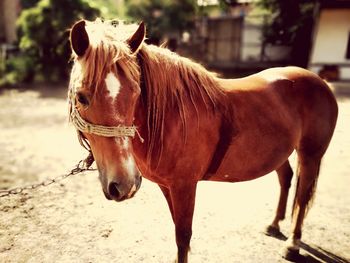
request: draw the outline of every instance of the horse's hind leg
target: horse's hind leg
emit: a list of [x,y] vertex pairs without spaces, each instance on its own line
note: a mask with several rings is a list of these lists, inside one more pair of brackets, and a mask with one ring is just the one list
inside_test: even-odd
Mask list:
[[297,185],[296,194],[293,207],[292,218],[292,226],[291,233],[289,237],[286,242],[286,246],[283,252],[282,256],[287,259],[292,260],[297,259],[299,254],[300,242],[302,234],[302,226],[304,218],[306,214],[307,209],[310,205],[310,202],[313,198],[316,187],[318,177],[321,158],[314,158],[302,156],[298,152],[299,158],[299,167]]
[[293,176],[293,172],[288,160],[287,158],[287,160],[281,167],[276,170],[278,177],[280,185],[280,194],[276,213],[272,223],[268,226],[266,230],[266,234],[272,236],[278,236],[281,234],[280,231],[279,222],[285,218],[287,201],[292,178]]

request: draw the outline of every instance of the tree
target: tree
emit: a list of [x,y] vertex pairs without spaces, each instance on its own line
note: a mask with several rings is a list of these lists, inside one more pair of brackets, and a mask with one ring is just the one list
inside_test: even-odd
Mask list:
[[20,0],[21,6],[23,9],[27,9],[35,6],[40,0],[21,0],[21,2]]
[[75,21],[81,18],[92,19],[99,14],[99,9],[92,7],[86,0],[41,0],[36,3],[32,0],[32,7],[23,10],[17,22],[20,37],[19,45],[22,55],[9,61],[9,68],[13,70],[12,74],[17,71],[23,74],[16,81],[27,81],[32,80],[35,76],[47,80],[57,80],[67,78],[69,69],[68,64],[71,54],[69,43],[69,29]]
[[108,20],[119,19],[125,19],[126,14],[126,8],[123,0],[89,0],[90,5],[92,5],[97,8],[97,6],[100,12],[100,16],[104,19]]
[[142,20],[146,23],[148,32],[147,34],[149,39],[154,42],[158,42],[164,35],[175,34],[180,35],[185,30],[193,27],[197,9],[197,5],[195,0],[179,0],[175,1],[167,0],[148,0],[144,1],[138,0],[127,0],[127,14],[132,18],[136,20]]
[[291,1],[271,0],[258,0],[256,5],[266,11],[267,19],[263,31],[263,39],[264,43],[286,45],[292,46],[292,52],[291,56],[293,60],[293,64],[306,67],[312,40],[312,31],[314,23],[314,13],[319,1],[317,0],[295,0]]

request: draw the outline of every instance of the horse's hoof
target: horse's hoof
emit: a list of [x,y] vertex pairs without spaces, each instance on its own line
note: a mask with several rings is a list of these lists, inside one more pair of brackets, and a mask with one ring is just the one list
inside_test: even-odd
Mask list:
[[[174,263],[180,263],[180,262],[177,258],[176,260],[175,258]],[[189,261],[185,260],[187,261],[183,261],[187,263]]]
[[284,248],[281,254],[282,254],[282,257],[287,260],[293,262],[299,262],[299,260],[301,256],[299,252],[299,249],[296,249]]
[[282,234],[279,229],[280,228],[270,225],[268,226],[267,226],[264,232],[266,235],[274,237],[280,237]]

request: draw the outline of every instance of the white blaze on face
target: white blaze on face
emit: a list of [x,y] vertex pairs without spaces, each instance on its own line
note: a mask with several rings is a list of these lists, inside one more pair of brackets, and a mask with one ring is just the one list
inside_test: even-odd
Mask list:
[[125,138],[122,138],[121,142],[121,146],[123,150],[127,150],[129,147],[129,138],[127,137],[123,137]]
[[113,100],[116,99],[120,91],[121,85],[119,81],[115,75],[111,72],[109,73],[108,73],[105,80],[106,84],[107,91],[109,92],[109,96],[112,97]]
[[[127,170],[130,175],[132,175],[136,172],[135,167],[135,162],[133,156],[129,153],[127,153],[127,157],[121,159],[122,164],[125,170]],[[130,139],[127,137],[124,137],[120,138],[115,138],[115,140],[116,144],[121,148],[120,153],[123,154],[128,151],[130,147],[129,148]]]
[[120,138],[115,138],[115,141],[117,145],[121,148],[121,150],[125,151],[128,150],[129,146],[129,138],[127,137],[122,137]]
[[126,159],[122,160],[122,164],[126,170],[127,170],[129,175],[134,175],[136,171],[135,170],[135,163],[133,158],[130,154]]

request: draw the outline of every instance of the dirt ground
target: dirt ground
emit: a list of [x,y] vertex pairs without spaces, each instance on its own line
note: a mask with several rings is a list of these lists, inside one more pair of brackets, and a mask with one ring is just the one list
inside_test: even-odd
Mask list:
[[[0,198],[0,262],[83,262],[173,262],[176,252],[173,224],[164,198],[156,185],[145,179],[135,198],[121,203],[107,201],[102,193],[95,171],[70,177],[58,183],[23,194]],[[78,143],[74,129],[67,121],[67,108],[64,89],[56,89],[50,92],[42,88],[38,91],[2,91],[0,98],[0,190],[37,182],[66,173],[87,154]],[[237,184],[202,182],[198,187],[191,245],[190,262],[285,262],[279,254],[284,241],[266,236],[262,232],[273,216],[276,206],[278,194],[277,176],[273,173],[258,180]],[[340,111],[338,125],[331,145],[323,161],[315,203],[307,217],[304,227],[301,262],[350,262],[350,103],[350,96],[339,92],[338,99]],[[290,224],[290,199],[287,219],[282,223],[281,230],[287,237]],[[296,160],[294,155],[290,159],[294,164]]]

